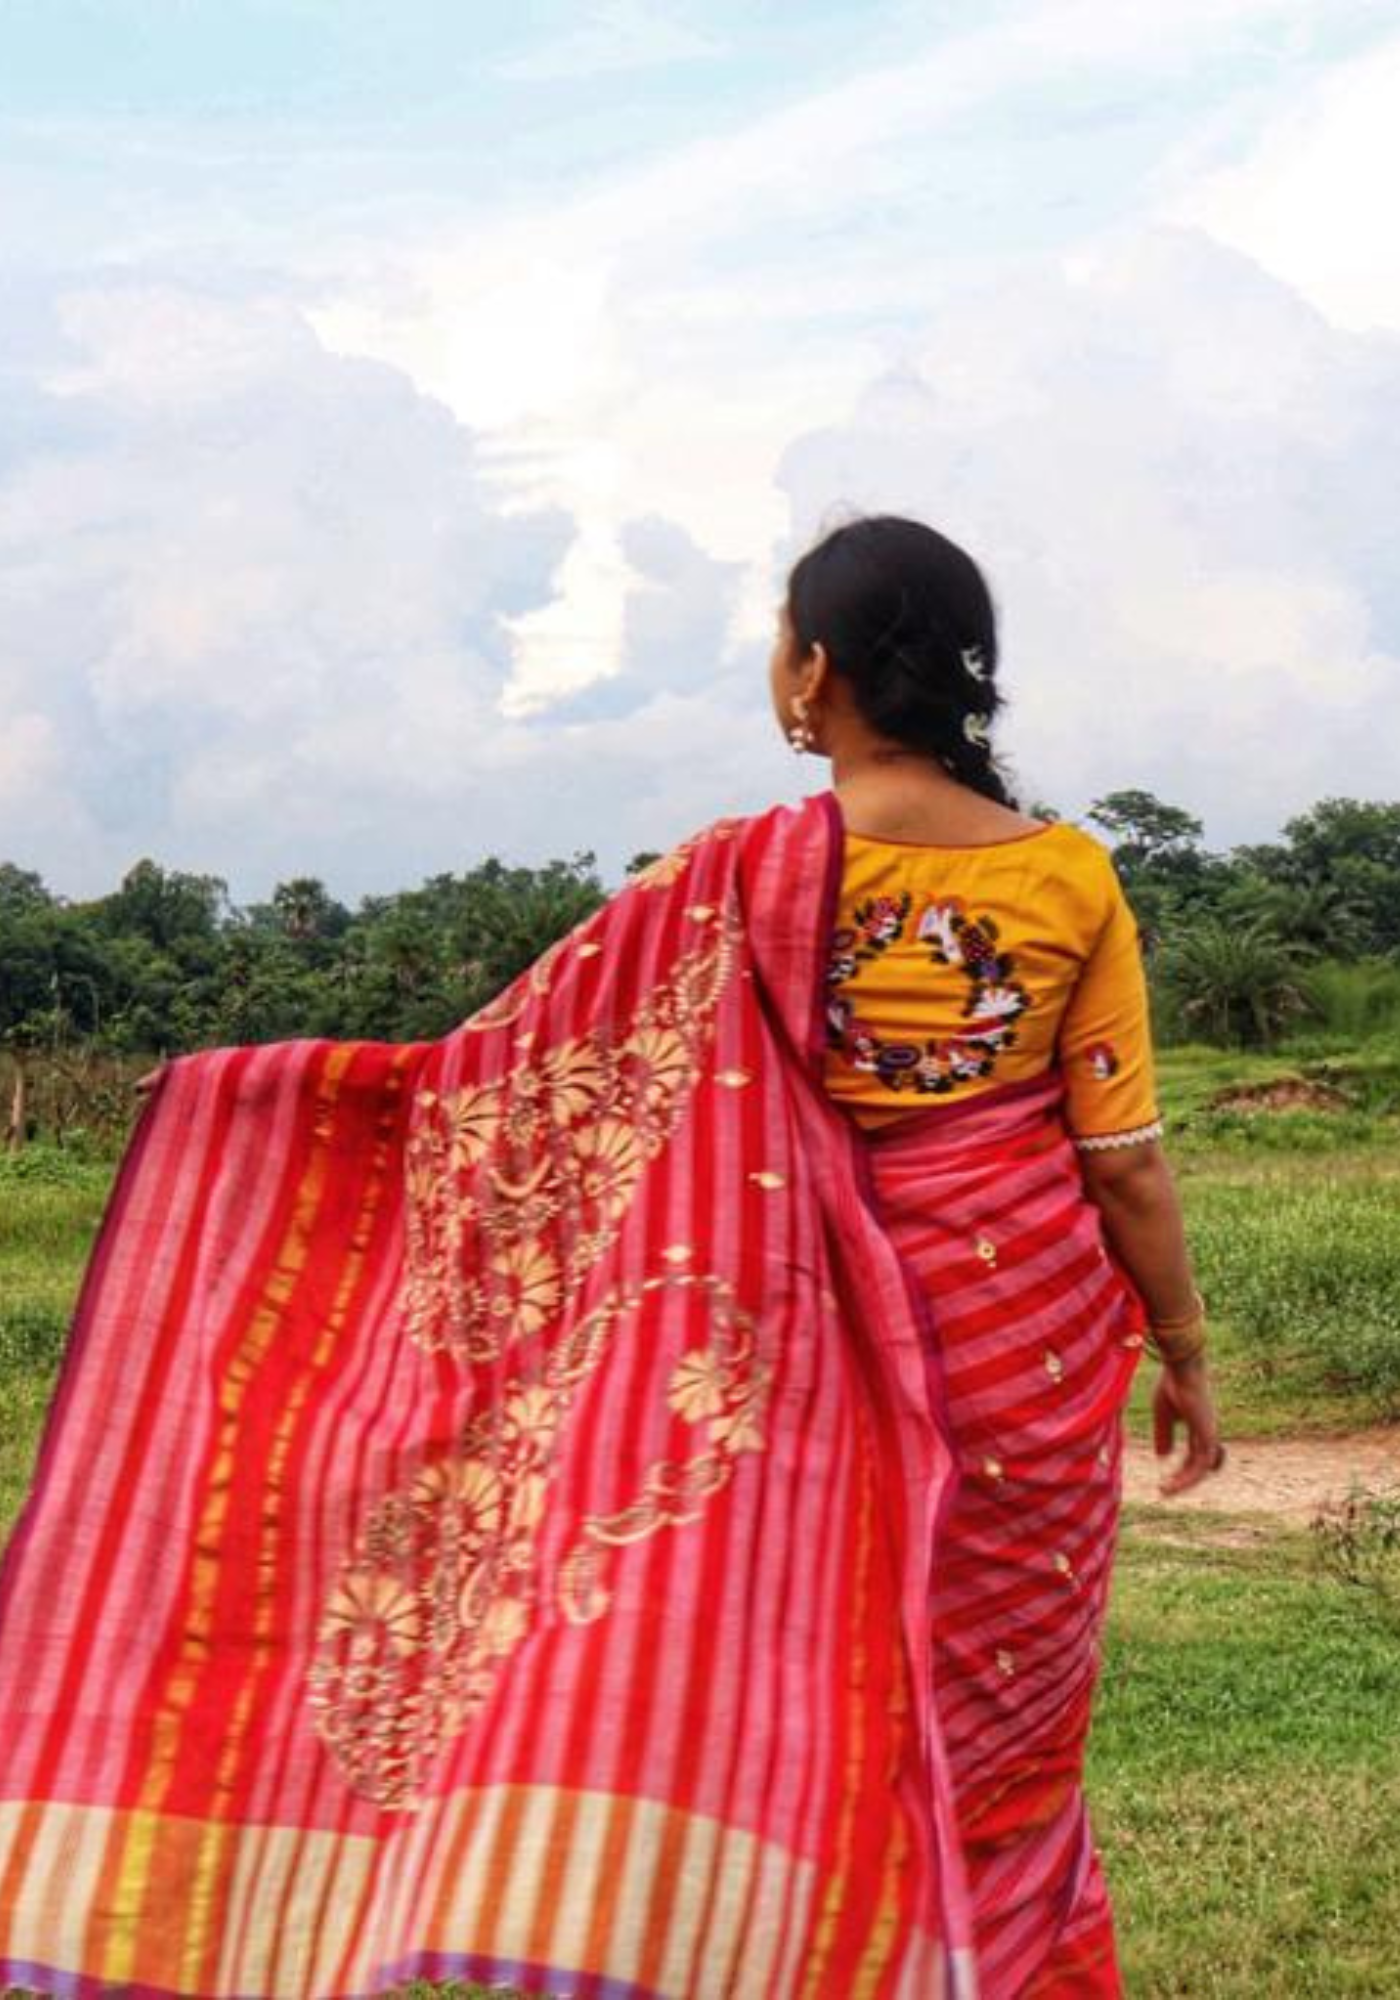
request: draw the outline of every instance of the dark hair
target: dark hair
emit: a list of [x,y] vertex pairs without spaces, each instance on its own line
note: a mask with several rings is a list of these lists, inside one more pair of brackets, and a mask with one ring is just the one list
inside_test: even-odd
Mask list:
[[[977,564],[962,548],[924,523],[892,515],[862,516],[834,529],[799,559],[787,578],[787,608],[793,632],[803,655],[820,640],[835,670],[851,684],[858,709],[877,732],[940,761],[959,782],[1005,805],[1017,807],[988,743],[965,733],[970,716],[988,725],[1005,703],[994,682],[998,656],[995,614],[990,590]],[[962,657],[976,647],[976,674]]]

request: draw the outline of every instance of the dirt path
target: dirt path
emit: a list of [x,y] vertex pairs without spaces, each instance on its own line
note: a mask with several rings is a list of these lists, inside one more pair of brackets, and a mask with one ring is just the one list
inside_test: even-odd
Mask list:
[[1156,1491],[1160,1467],[1145,1439],[1129,1440],[1124,1497],[1130,1501],[1163,1504],[1185,1511],[1217,1511],[1246,1516],[1264,1516],[1293,1525],[1305,1525],[1326,1501],[1344,1498],[1353,1481],[1373,1490],[1400,1490],[1400,1426],[1333,1437],[1231,1441],[1225,1467],[1196,1488],[1166,1503]]

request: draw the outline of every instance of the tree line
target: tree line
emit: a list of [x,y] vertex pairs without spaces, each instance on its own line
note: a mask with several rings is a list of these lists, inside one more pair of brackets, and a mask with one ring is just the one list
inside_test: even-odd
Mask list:
[[[530,869],[491,858],[462,874],[438,873],[416,888],[344,904],[315,876],[277,883],[268,901],[236,906],[221,878],[167,869],[144,857],[110,894],[80,901],[58,896],[34,872],[0,862],[0,1045],[16,1054],[82,1046],[115,1054],[170,1055],[194,1049],[304,1036],[409,1040],[440,1037],[482,1004],[610,894],[591,852]],[[1148,792],[1126,789],[1096,800],[1084,816],[1108,843],[1139,925],[1150,976],[1192,1031],[1210,1040],[1265,1044],[1308,1008],[1306,968],[1317,961],[1375,961],[1400,970],[1400,804],[1330,798],[1286,823],[1278,842],[1209,853],[1200,820]],[[640,853],[628,873],[655,857]],[[1061,816],[1038,803],[1037,817]]]

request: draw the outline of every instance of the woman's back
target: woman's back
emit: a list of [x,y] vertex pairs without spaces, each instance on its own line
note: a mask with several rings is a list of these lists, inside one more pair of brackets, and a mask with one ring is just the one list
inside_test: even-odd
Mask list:
[[[1158,1123],[1146,996],[1136,924],[1104,844],[1071,823],[1028,823],[982,800],[973,807],[1019,829],[997,839],[917,841],[846,829],[836,921],[829,940],[825,1087],[864,1124],[877,1124],[927,1103],[965,1097],[1036,1076],[1058,1061],[1066,1076],[1066,1122],[1075,1138],[1100,1143],[1149,1136]],[[905,813],[898,824],[928,822],[929,814]]]

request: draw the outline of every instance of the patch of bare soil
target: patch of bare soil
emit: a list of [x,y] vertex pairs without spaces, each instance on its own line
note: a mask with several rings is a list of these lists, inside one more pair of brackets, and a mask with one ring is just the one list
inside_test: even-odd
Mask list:
[[1298,1078],[1281,1078],[1270,1081],[1229,1086],[1214,1093],[1209,1101],[1212,1108],[1244,1111],[1306,1109],[1327,1111],[1346,1110],[1349,1101],[1342,1091],[1330,1084]]
[[1266,1520],[1295,1526],[1306,1525],[1326,1504],[1342,1500],[1355,1484],[1373,1491],[1400,1491],[1400,1426],[1336,1436],[1228,1441],[1225,1467],[1185,1493],[1164,1501],[1157,1487],[1164,1468],[1145,1439],[1130,1438],[1126,1454],[1124,1497],[1130,1501],[1168,1506],[1186,1513],[1204,1511],[1252,1517],[1261,1528]]

